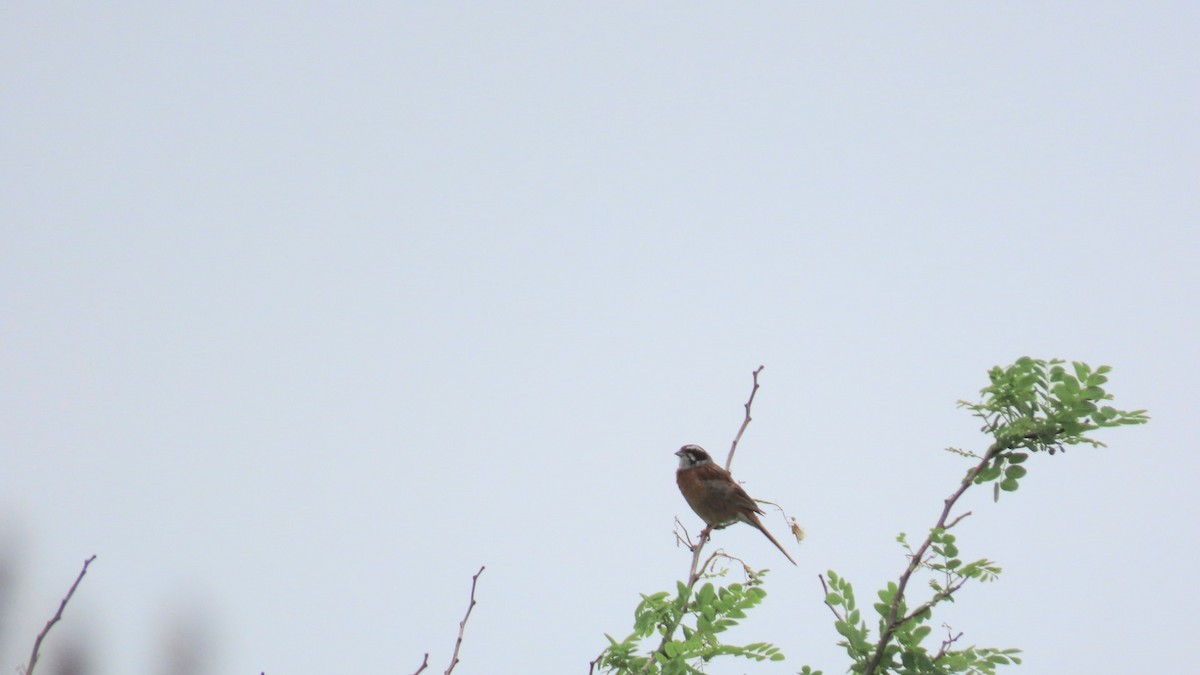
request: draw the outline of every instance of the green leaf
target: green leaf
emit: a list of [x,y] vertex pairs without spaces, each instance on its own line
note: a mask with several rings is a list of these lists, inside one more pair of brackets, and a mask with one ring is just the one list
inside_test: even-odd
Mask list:
[[974,480],[975,483],[978,484],[992,481],[999,477],[1001,473],[1000,465],[996,463],[992,463],[978,472]]
[[1087,364],[1080,362],[1073,362],[1074,369],[1076,376],[1076,378],[1082,381],[1087,381],[1091,371]]

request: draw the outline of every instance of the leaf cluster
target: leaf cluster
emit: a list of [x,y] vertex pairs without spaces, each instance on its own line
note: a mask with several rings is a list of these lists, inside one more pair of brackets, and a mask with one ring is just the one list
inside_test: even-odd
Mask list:
[[[1035,451],[1053,455],[1067,446],[1085,444],[1097,447],[1104,445],[1086,434],[1101,428],[1146,423],[1146,410],[1121,411],[1103,403],[1113,397],[1104,389],[1110,367],[1092,368],[1085,363],[1021,358],[1010,366],[992,368],[988,373],[990,384],[981,390],[982,401],[958,403],[984,421],[983,431],[994,439],[984,456],[952,448],[953,452],[976,460],[957,489],[945,502],[941,515],[923,542],[914,551],[903,533],[897,538],[908,554],[909,564],[901,577],[878,592],[879,601],[872,606],[879,617],[875,641],[855,603],[851,583],[830,570],[825,602],[835,616],[835,627],[852,662],[850,672],[874,675],[881,673],[925,674],[960,673],[992,674],[999,665],[1020,664],[1019,650],[953,646],[962,634],[947,637],[936,650],[926,646],[933,609],[941,602],[950,601],[968,581],[995,581],[1002,569],[994,562],[983,557],[967,563],[959,552],[956,536],[948,531],[970,513],[950,517],[957,501],[970,486],[993,482],[995,495],[1015,491],[1028,472],[1025,463]],[[906,590],[911,577],[920,570],[929,574],[930,598],[913,608],[909,605]]]
[[[701,673],[700,666],[718,656],[741,657],[757,661],[778,661],[785,658],[776,646],[764,642],[736,645],[721,642],[718,636],[743,620],[747,611],[761,603],[767,593],[761,586],[765,571],[751,574],[745,583],[732,583],[721,588],[708,581],[697,590],[680,581],[673,597],[666,591],[644,596],[635,610],[633,631],[625,638],[619,641],[606,634],[609,644],[596,663],[603,671],[631,675],[637,673],[672,675]],[[647,656],[639,653],[642,643],[653,636],[661,638],[660,646]],[[682,637],[674,637],[678,627]]]
[[[908,544],[903,532],[896,538],[920,568],[933,573],[929,584],[934,593],[929,600],[910,610],[897,582],[891,582],[877,593],[879,601],[872,605],[878,617],[878,629],[881,634],[890,626],[895,642],[885,646],[882,656],[876,666],[876,672],[921,673],[992,673],[996,665],[1020,662],[1016,649],[995,649],[972,646],[955,650],[949,649],[954,640],[943,642],[941,649],[932,655],[923,643],[933,630],[929,623],[934,607],[942,601],[954,601],[954,595],[969,579],[984,582],[995,580],[1002,570],[995,563],[985,558],[966,563],[960,558],[955,536],[937,527],[930,535],[929,556],[920,559]],[[830,590],[824,599],[836,615],[845,612],[835,623],[835,629],[846,639],[840,642],[854,662],[850,672],[863,672],[877,646],[871,643],[870,632],[855,606],[852,584],[829,570]]]
[[[934,606],[944,600],[953,600],[953,594],[967,579],[992,580],[999,574],[999,568],[986,559],[963,565],[958,558],[952,536],[942,532],[937,537],[938,543],[933,545],[934,557],[922,565],[945,576],[946,580],[931,582],[935,592],[930,600],[910,610],[896,582],[890,582],[877,593],[878,601],[873,604],[880,634],[888,631],[889,637],[880,652],[857,605],[852,584],[832,570],[827,572],[828,582],[825,603],[835,614],[835,629],[843,638],[838,644],[844,648],[851,660],[850,673],[864,673],[868,670],[905,675],[948,675],[954,673],[972,673],[994,675],[996,666],[1021,662],[1018,649],[999,649],[970,646],[959,649],[950,648],[958,638],[947,638],[934,653],[924,644],[933,629],[929,624]],[[806,668],[806,673],[821,674]],[[902,534],[899,539],[907,547]],[[896,614],[904,618],[895,621]]]
[[1028,452],[1045,452],[1052,455],[1068,446],[1084,444],[1102,448],[1105,444],[1085,434],[1101,428],[1145,423],[1149,420],[1145,410],[1123,411],[1102,403],[1113,398],[1104,388],[1111,368],[1103,365],[1094,369],[1085,363],[1072,362],[1069,369],[1061,359],[1044,360],[1022,357],[1008,367],[993,367],[988,373],[990,384],[981,390],[982,400],[974,403],[959,400],[958,405],[969,410],[984,422],[982,430],[995,440],[988,453],[989,462],[972,477],[977,485],[995,481],[994,496],[998,499],[1000,491],[1015,492],[1027,471],[1023,464],[1029,457]]

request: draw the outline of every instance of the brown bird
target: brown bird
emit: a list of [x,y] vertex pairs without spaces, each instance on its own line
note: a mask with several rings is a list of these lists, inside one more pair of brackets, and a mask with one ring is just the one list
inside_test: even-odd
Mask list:
[[719,529],[737,522],[747,523],[762,532],[785,556],[792,564],[797,565],[781,544],[765,529],[757,514],[765,514],[740,485],[733,480],[729,472],[712,461],[707,452],[697,445],[685,445],[675,453],[681,460],[676,475],[677,485],[690,507],[708,525]]

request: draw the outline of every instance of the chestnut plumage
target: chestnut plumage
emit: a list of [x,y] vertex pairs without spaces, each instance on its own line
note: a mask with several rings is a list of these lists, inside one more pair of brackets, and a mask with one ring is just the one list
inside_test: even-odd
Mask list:
[[742,487],[733,480],[730,473],[715,463],[702,447],[695,445],[685,445],[675,453],[681,459],[676,474],[677,485],[690,507],[709,526],[719,528],[738,522],[749,524],[763,533],[785,556],[795,566],[795,562],[781,544],[766,529],[757,515],[764,513]]

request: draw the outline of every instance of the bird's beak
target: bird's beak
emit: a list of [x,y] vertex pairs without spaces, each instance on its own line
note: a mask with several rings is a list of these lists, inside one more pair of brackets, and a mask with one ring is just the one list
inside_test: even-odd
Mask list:
[[682,456],[683,452],[682,450],[679,450],[674,453],[673,454],[677,456]]

